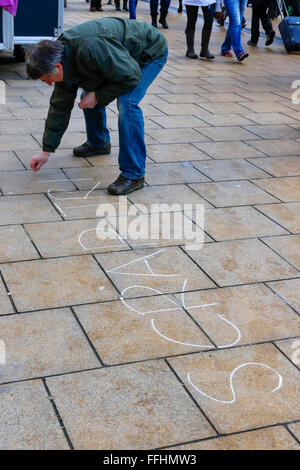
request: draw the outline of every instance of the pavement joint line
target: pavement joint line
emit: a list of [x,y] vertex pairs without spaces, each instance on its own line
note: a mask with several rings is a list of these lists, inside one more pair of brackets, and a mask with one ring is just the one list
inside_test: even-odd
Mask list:
[[216,435],[220,435],[220,433],[217,428],[213,423],[211,420],[203,410],[200,405],[189,390],[185,384],[180,378],[170,363],[166,358],[164,361],[168,366],[170,370],[177,380],[181,385],[189,397],[200,412],[202,415],[207,421],[216,434]]
[[[293,232],[292,232],[286,228],[281,224],[277,221],[276,221],[270,216],[266,214],[260,210],[258,209],[257,204],[255,205],[251,206],[261,214],[268,218],[270,220],[275,223],[283,229],[287,231],[290,235],[293,235]],[[275,236],[279,236],[281,235],[277,235]]]
[[70,449],[70,450],[74,450],[74,448],[66,428],[60,415],[54,399],[52,396],[48,386],[45,379],[43,378],[42,377],[42,382],[43,384],[49,400],[51,404],[58,422],[60,426],[66,440]]
[[[176,444],[173,444],[166,446],[159,447],[158,450],[164,450],[172,447],[192,444],[203,443],[207,441],[223,438],[227,437],[236,436],[242,435],[246,433],[253,432],[261,430],[274,428],[279,426],[283,426],[288,428],[287,426],[291,424],[298,423],[299,421],[295,420],[297,421],[292,421],[287,423],[283,422],[259,427],[251,428],[243,430],[230,433],[223,434],[223,433],[220,434],[215,436],[211,436],[199,439],[184,442]],[[298,439],[295,437],[293,433],[290,433],[295,440],[299,443],[300,443]]]
[[105,365],[99,354],[94,346],[92,342],[79,319],[73,307],[70,307],[70,309],[75,319],[83,333],[87,341],[95,356],[99,362],[102,367],[106,366]]
[[293,263],[289,261],[282,255],[270,246],[264,241],[264,237],[260,236],[262,237],[258,237],[258,240],[262,242],[265,246],[269,248],[284,261],[288,264],[294,269],[300,273],[300,269],[296,267]]
[[[20,224],[24,231],[28,239],[39,256],[40,259],[43,259],[43,257],[40,252],[37,246],[32,238],[28,232],[25,226],[25,224]],[[2,263],[0,261],[0,267]]]
[[300,441],[297,437],[290,429],[287,424],[284,424],[284,426],[285,428],[296,441],[300,446]]
[[[286,299],[274,290],[270,284],[274,282],[280,282],[278,281],[264,281],[264,283],[263,284],[274,294],[285,304],[291,309],[299,316],[300,316],[300,311],[296,310]],[[297,279],[299,278],[294,278]]]
[[[139,364],[157,361],[164,361],[179,357],[191,356],[199,354],[207,354],[216,353],[228,350],[236,349],[253,347],[270,344],[274,347],[275,346],[274,342],[278,342],[288,340],[300,338],[300,336],[293,336],[291,337],[280,338],[250,343],[240,344],[233,347],[211,348],[212,349],[202,350],[200,348],[195,351],[193,351],[165,356],[160,356],[137,360],[119,363],[107,364],[96,366],[55,373],[23,378],[0,383],[0,389],[2,385],[10,385],[16,383],[22,383],[35,380],[48,379],[48,378],[79,374],[83,372],[88,372],[96,370],[102,370],[119,367],[125,367],[129,365]],[[280,348],[276,348],[284,357],[285,355]],[[289,361],[298,369],[300,369],[290,359]]]
[[290,357],[282,350],[280,348],[276,343],[278,341],[278,342],[282,340],[273,340],[271,342],[279,352],[281,352],[285,357],[291,364],[292,365],[300,372],[300,368],[296,363],[292,361]]

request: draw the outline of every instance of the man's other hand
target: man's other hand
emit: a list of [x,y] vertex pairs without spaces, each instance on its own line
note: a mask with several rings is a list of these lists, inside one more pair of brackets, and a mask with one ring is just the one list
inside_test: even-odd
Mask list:
[[34,171],[39,171],[42,166],[47,163],[50,153],[48,152],[42,152],[41,154],[33,156],[30,162],[31,169]]
[[84,109],[88,108],[90,109],[94,108],[97,104],[98,103],[97,100],[95,93],[96,92],[88,92],[82,99],[79,103],[78,106],[80,109]]

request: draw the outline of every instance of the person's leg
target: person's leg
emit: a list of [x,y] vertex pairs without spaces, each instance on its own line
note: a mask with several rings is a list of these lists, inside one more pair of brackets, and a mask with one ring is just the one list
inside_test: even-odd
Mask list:
[[184,0],[179,0],[179,4],[177,12],[180,13],[182,13],[183,9],[183,5],[182,1]]
[[260,7],[257,5],[253,5],[252,8],[252,12],[251,31],[251,42],[253,45],[258,43],[260,33],[259,32],[259,18],[260,20],[259,9]]
[[[88,109],[83,109],[86,127],[87,139],[87,144],[92,147],[104,147],[110,144],[110,139],[109,130],[107,129],[106,114],[106,108],[97,104],[94,108]],[[86,93],[86,92],[81,93],[81,100]]]
[[115,10],[117,11],[121,11],[120,2],[120,0],[115,0]]
[[210,60],[216,58],[211,54],[210,53],[208,48],[211,34],[216,3],[214,3],[209,6],[206,6],[202,7],[202,10],[204,19],[204,23],[202,31],[202,39],[200,57],[204,57]]
[[146,156],[146,148],[144,138],[144,123],[142,110],[140,109],[139,104],[144,97],[148,88],[165,65],[167,58],[167,50],[165,55],[148,63],[141,69],[142,73],[142,77],[140,82],[135,89],[126,94],[120,96],[117,101],[119,113],[118,121],[119,135],[119,165],[122,177],[131,180],[137,180],[144,177]]
[[128,11],[128,5],[127,7],[128,1],[129,0],[123,0],[123,3],[122,8],[124,11]]
[[222,53],[229,51],[231,44],[237,58],[244,54],[244,50],[241,43],[241,18],[243,17],[246,4],[248,0],[225,0],[225,5],[227,9],[229,18],[229,25],[226,37],[224,42],[222,46]]
[[[231,53],[230,52],[232,46],[231,35],[231,22],[230,18],[233,17],[233,13],[236,1],[237,0],[224,0],[225,10],[224,17],[224,21],[228,16],[229,18],[229,23],[226,34],[225,39],[221,47],[221,54]],[[229,14],[229,9],[231,13]]]
[[267,14],[267,7],[263,6],[261,6],[260,9],[260,18],[261,22],[266,34],[269,34],[273,29],[271,21]]
[[271,45],[273,43],[275,35],[275,31],[273,29],[272,23],[270,18],[268,16],[267,11],[267,7],[261,5],[260,10],[260,19],[263,27],[267,36],[267,38],[265,44],[267,46]]
[[195,53],[194,46],[195,29],[198,16],[198,11],[199,7],[198,6],[186,5],[187,21],[187,25],[185,31],[187,46],[186,56],[193,59],[197,59],[198,55]]
[[138,1],[139,0],[129,0],[129,18],[132,19],[136,19],[136,9]]
[[103,11],[102,6],[102,0],[96,0],[96,10],[99,11]]
[[166,21],[166,18],[168,13],[168,9],[170,5],[170,1],[172,0],[160,0],[160,15],[159,22],[162,26],[164,29],[168,29],[168,25]]
[[243,22],[246,23],[246,20],[244,14],[245,14],[245,10],[247,5],[247,0],[239,0],[240,6],[240,11],[241,23],[241,27]]
[[96,0],[91,0],[90,3],[90,11],[95,12],[96,10]]
[[157,23],[158,7],[158,0],[150,0],[150,12],[152,20],[152,26],[157,27]]
[[[83,144],[73,149],[73,155],[80,157],[85,157],[100,154],[109,154],[111,149],[109,131],[106,124],[106,108],[97,104],[94,108],[90,109],[83,109],[86,127],[87,141]],[[86,93],[84,90],[81,95],[81,100]]]

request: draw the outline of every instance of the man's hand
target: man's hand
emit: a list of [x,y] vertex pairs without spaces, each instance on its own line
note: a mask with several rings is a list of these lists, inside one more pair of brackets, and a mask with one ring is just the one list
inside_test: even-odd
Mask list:
[[97,105],[98,102],[96,97],[95,92],[88,92],[82,99],[79,103],[78,106],[80,109],[93,108]]
[[30,162],[31,169],[34,171],[39,171],[42,166],[47,163],[50,153],[48,152],[42,152],[41,154],[33,156]]

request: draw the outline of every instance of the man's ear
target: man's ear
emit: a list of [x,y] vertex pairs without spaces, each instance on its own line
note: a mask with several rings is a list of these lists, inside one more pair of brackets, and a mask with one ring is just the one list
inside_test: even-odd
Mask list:
[[58,72],[62,72],[63,71],[63,67],[62,63],[56,63],[55,66]]

